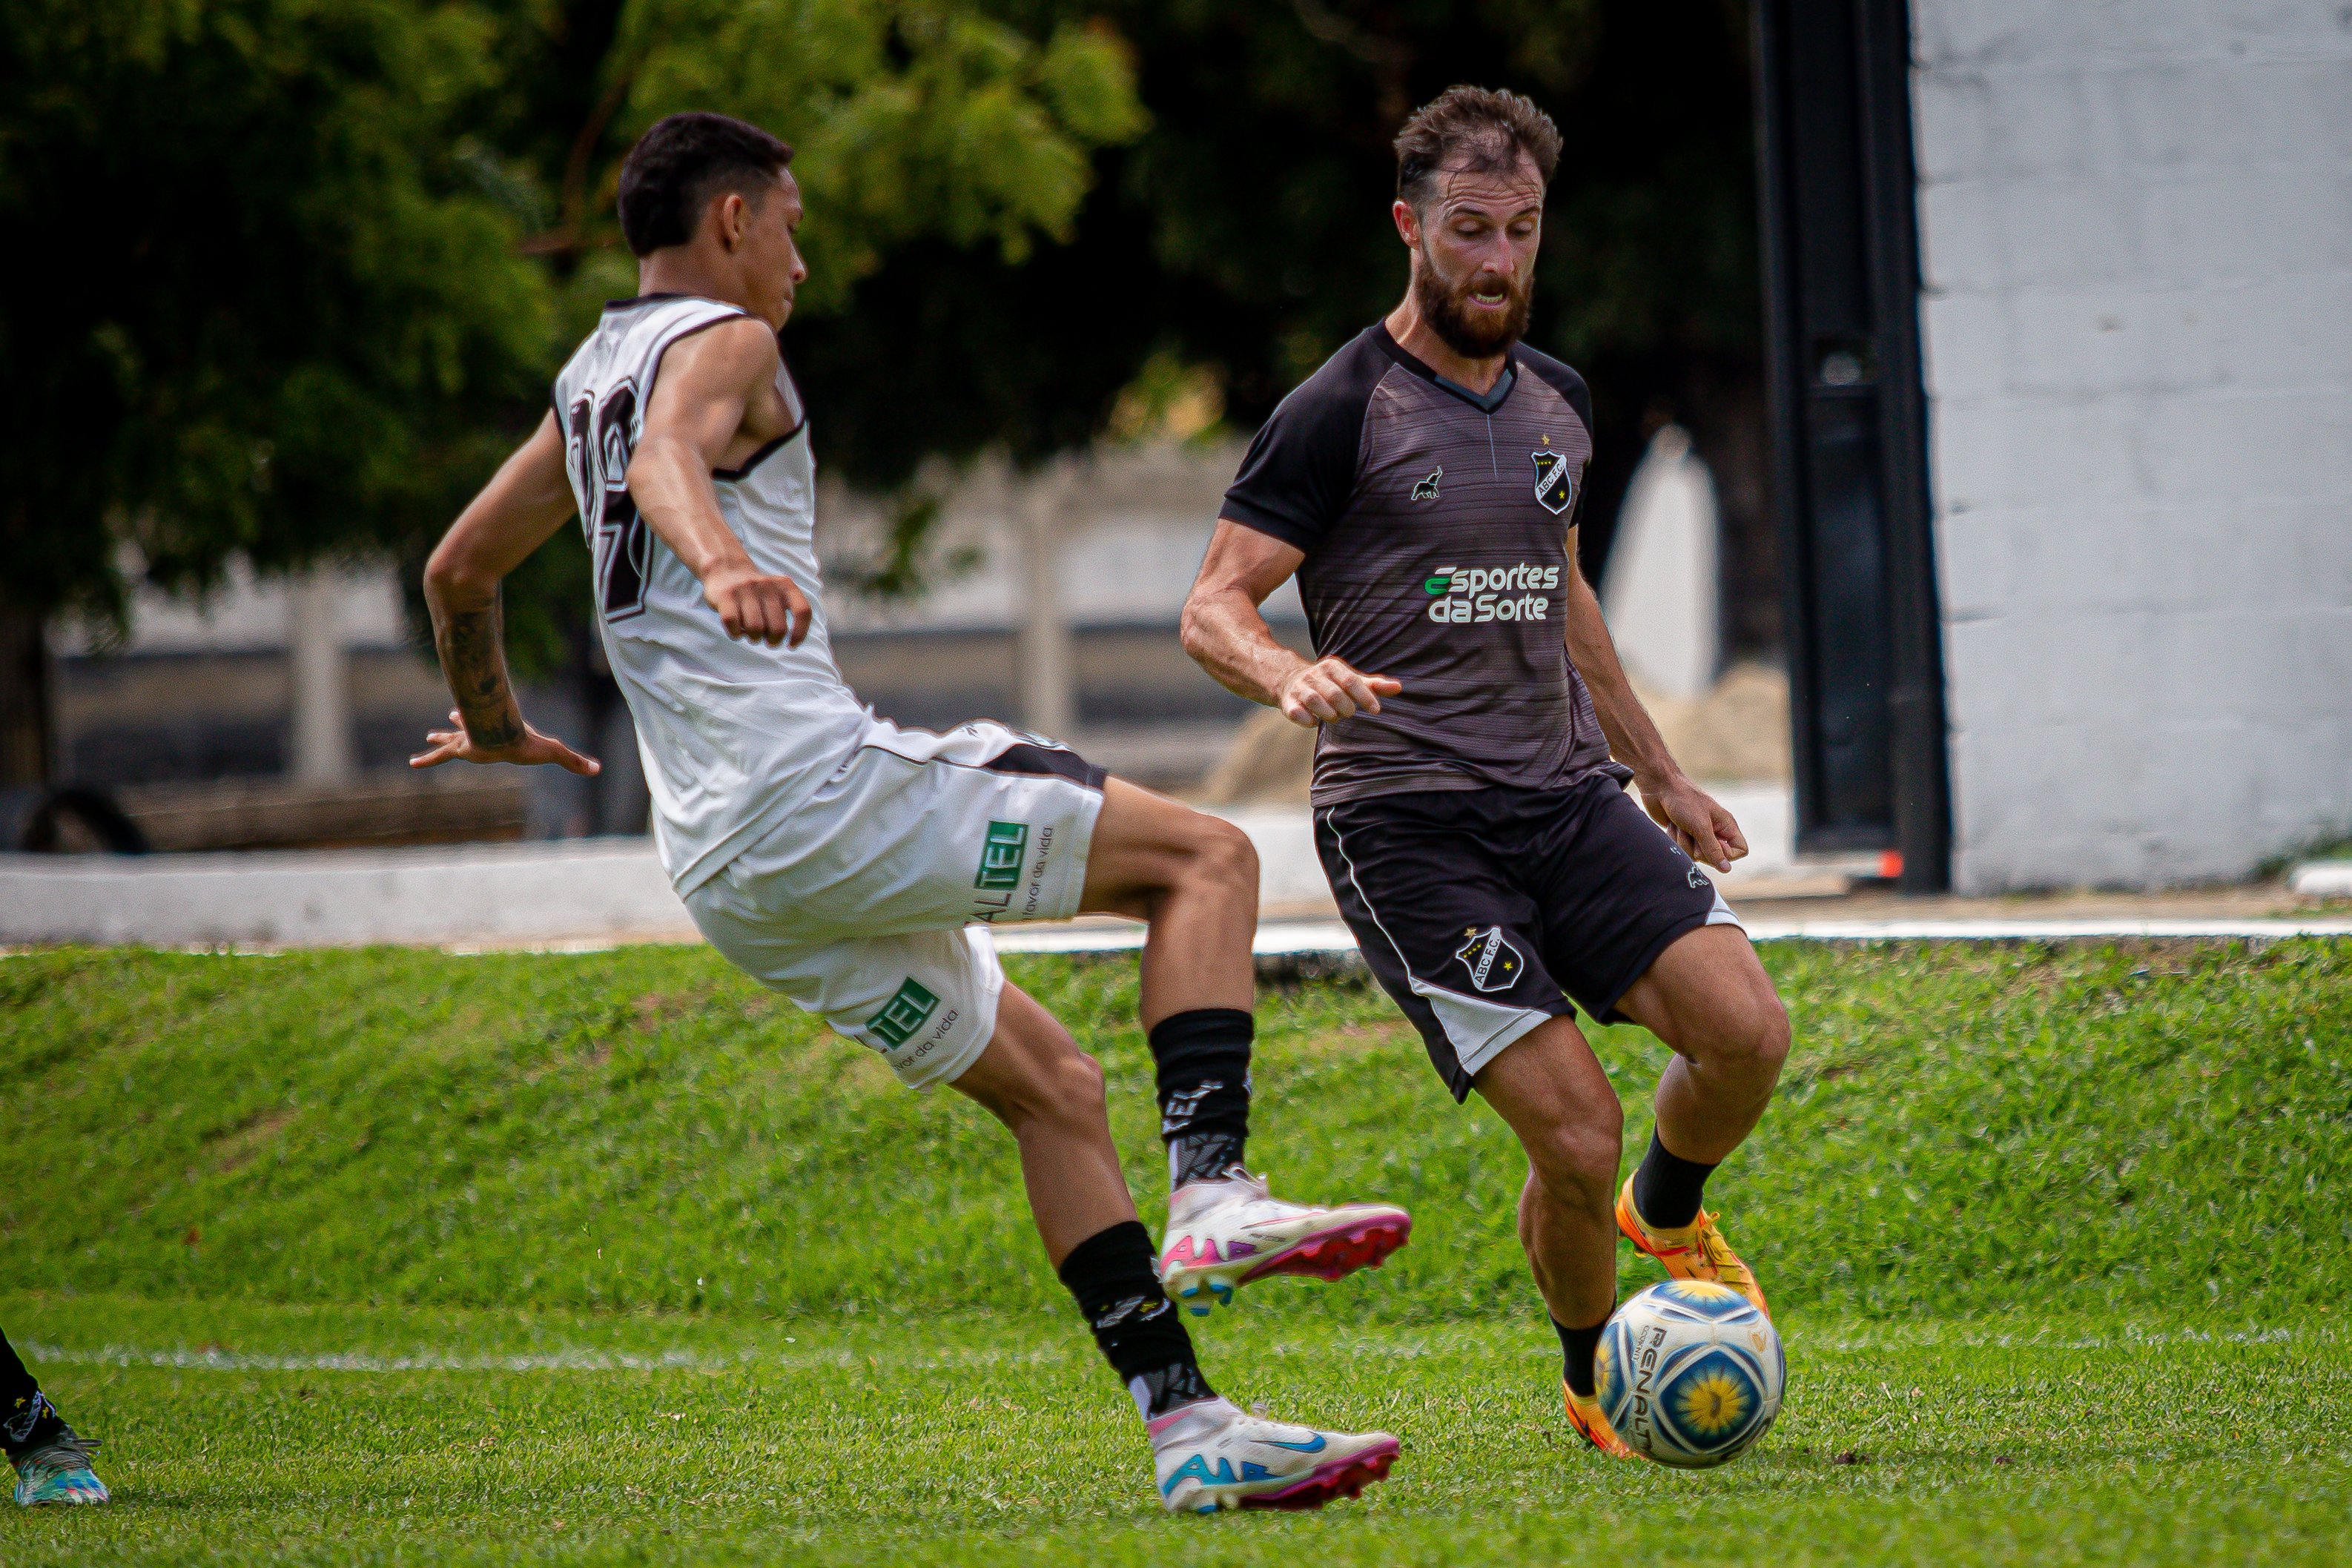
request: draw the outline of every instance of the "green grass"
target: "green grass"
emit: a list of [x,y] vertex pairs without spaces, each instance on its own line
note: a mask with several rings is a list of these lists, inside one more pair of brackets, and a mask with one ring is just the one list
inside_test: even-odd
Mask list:
[[[1772,1291],[1790,1346],[1791,1396],[1780,1426],[1748,1459],[1705,1476],[1607,1464],[1572,1448],[1554,1411],[1557,1362],[1510,1229],[1522,1163],[1490,1113],[1452,1106],[1382,998],[1338,984],[1265,998],[1254,1155],[1287,1192],[1398,1197],[1416,1209],[1415,1241],[1384,1270],[1333,1287],[1274,1281],[1199,1332],[1206,1362],[1227,1392],[1305,1419],[1388,1426],[1408,1445],[1392,1483],[1316,1517],[1169,1521],[1150,1508],[1140,1435],[1026,1229],[1007,1140],[958,1095],[919,1095],[698,950],[464,958],[398,951],[234,959],[79,950],[0,960],[1,1320],[78,1424],[104,1435],[113,1510],[0,1517],[0,1563],[480,1561],[1453,1563],[1580,1560],[1592,1552],[1744,1563],[2336,1562],[2352,1499],[2352,1342],[2335,1267],[2352,1241],[2336,1198],[2352,1169],[2352,942],[2270,946],[1769,947],[1799,1030],[1783,1097],[1714,1193]],[[1013,966],[1105,1059],[1132,1183],[1149,1208],[1161,1181],[1129,960]],[[1622,1029],[1599,1040],[1639,1148],[1661,1048]]]

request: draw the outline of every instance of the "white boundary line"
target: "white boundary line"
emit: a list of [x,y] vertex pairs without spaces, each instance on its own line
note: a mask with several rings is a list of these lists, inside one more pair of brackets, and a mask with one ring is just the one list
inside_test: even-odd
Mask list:
[[[650,1354],[579,1349],[536,1353],[488,1354],[330,1352],[263,1354],[109,1344],[83,1349],[35,1341],[17,1344],[26,1361],[40,1364],[209,1372],[339,1372],[377,1375],[424,1373],[595,1373],[711,1372],[739,1369],[801,1370],[862,1367],[878,1360],[871,1346],[804,1346],[793,1350],[746,1347],[718,1355],[677,1349]],[[1886,1348],[2045,1352],[2141,1349],[2184,1343],[2267,1346],[2288,1343],[2336,1344],[2345,1337],[2336,1325],[2084,1332],[2065,1326],[2023,1330],[1971,1322],[1868,1324],[1829,1321],[1817,1325],[1800,1322],[1788,1330],[1790,1339],[1809,1351],[1854,1354]],[[878,1359],[894,1369],[1049,1363],[1068,1359],[1067,1349],[991,1351],[943,1347]],[[1491,1351],[1475,1331],[1461,1343],[1443,1333],[1350,1344],[1351,1353],[1392,1360]],[[1321,1343],[1279,1341],[1264,1348],[1276,1354],[1307,1354],[1328,1349]],[[1505,1354],[1550,1359],[1552,1352],[1504,1347]]]
[[[1752,940],[1895,941],[1948,940],[2012,941],[2119,938],[2281,939],[2298,936],[2352,936],[2352,918],[2314,919],[2289,917],[2199,917],[2148,919],[2110,916],[2054,919],[1836,920],[1749,920],[1747,926]],[[999,952],[1032,954],[1129,951],[1143,946],[1142,926],[1087,925],[1009,928],[994,933]],[[1359,946],[1343,922],[1328,921],[1271,921],[1258,927],[1252,951],[1260,956],[1352,953]]]
[[[2352,936],[2352,919],[2311,919],[2290,917],[2197,917],[2146,919],[2117,916],[2063,919],[1827,920],[1749,920],[1745,923],[1751,941],[2010,941],[2155,938],[2249,940]],[[1000,927],[993,934],[997,952],[1022,955],[1128,952],[1141,949],[1146,933],[1141,925],[1087,925]],[[1339,920],[1275,920],[1258,927],[1251,950],[1259,956],[1346,956],[1359,951],[1352,933]],[[509,954],[593,954],[640,944],[624,936],[513,943],[423,944],[459,956]],[[274,957],[299,949],[256,946],[167,945],[164,949],[201,956]],[[25,956],[37,948],[0,946],[0,959]],[[697,946],[696,939],[663,937],[661,944]]]

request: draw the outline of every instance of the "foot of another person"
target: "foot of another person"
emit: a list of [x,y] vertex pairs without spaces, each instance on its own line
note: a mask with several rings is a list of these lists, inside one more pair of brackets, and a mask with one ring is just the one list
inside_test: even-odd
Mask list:
[[1401,1446],[1396,1437],[1381,1432],[1349,1434],[1282,1424],[1252,1416],[1219,1396],[1185,1406],[1150,1423],[1160,1501],[1172,1512],[1213,1512],[1225,1508],[1312,1510],[1341,1497],[1356,1498],[1367,1485],[1385,1479]]
[[1303,1274],[1331,1281],[1364,1267],[1376,1267],[1408,1240],[1412,1221],[1406,1211],[1391,1205],[1359,1204],[1328,1207],[1290,1203],[1270,1197],[1265,1178],[1236,1169],[1228,1178],[1189,1183],[1172,1194],[1159,1266],[1166,1293],[1197,1315],[1207,1315],[1213,1301],[1229,1302],[1234,1287],[1275,1274]]
[[70,1427],[60,1427],[56,1437],[10,1458],[17,1477],[14,1496],[17,1504],[27,1507],[52,1505],[100,1504],[110,1500],[110,1492],[90,1468],[90,1458],[99,1440],[79,1437]]
[[1691,1224],[1679,1228],[1654,1227],[1644,1221],[1634,1206],[1633,1180],[1629,1178],[1622,1189],[1614,1209],[1619,1229],[1642,1251],[1658,1260],[1674,1278],[1713,1281],[1738,1291],[1760,1311],[1769,1314],[1766,1300],[1752,1270],[1727,1243],[1717,1223],[1717,1216],[1702,1210]]
[[1578,1395],[1563,1377],[1562,1388],[1567,1415],[1571,1427],[1595,1448],[1608,1458],[1631,1458],[1638,1457],[1618,1436],[1594,1396]]

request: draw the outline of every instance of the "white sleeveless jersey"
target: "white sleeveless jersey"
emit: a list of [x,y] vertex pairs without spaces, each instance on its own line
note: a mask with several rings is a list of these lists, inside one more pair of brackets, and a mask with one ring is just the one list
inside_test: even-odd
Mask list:
[[683,338],[748,313],[709,298],[656,295],[614,303],[556,378],[553,402],[565,434],[568,474],[593,556],[599,627],[609,664],[632,711],[655,812],[655,838],[666,868],[682,896],[707,880],[805,800],[856,749],[871,719],[839,674],[829,646],[814,536],[814,465],[804,409],[788,373],[780,367],[777,384],[796,421],[794,429],[754,453],[740,468],[712,472],[720,511],[761,572],[790,576],[809,598],[814,620],[799,647],[774,647],[729,637],[693,573],[655,536],[625,486],[665,350]]

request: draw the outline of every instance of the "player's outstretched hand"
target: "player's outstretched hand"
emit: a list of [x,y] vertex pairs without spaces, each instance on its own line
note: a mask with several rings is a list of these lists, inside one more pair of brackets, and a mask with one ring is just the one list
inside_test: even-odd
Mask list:
[[1649,813],[1693,859],[1727,872],[1732,861],[1747,856],[1748,846],[1734,817],[1718,802],[1685,778],[1679,777],[1654,789],[1643,784],[1641,798]]
[[814,614],[807,598],[789,576],[760,574],[747,563],[740,568],[714,571],[705,582],[706,598],[719,614],[728,636],[775,645],[798,646],[806,635]]
[[1285,682],[1280,691],[1280,711],[1294,723],[1309,728],[1351,717],[1360,712],[1380,713],[1380,696],[1397,695],[1402,689],[1400,682],[1387,676],[1361,674],[1336,657],[1326,657],[1302,667]]
[[593,777],[601,771],[601,763],[525,725],[519,739],[501,747],[478,745],[464,728],[459,713],[454,710],[448,715],[452,729],[427,732],[428,750],[411,757],[408,764],[415,768],[431,768],[451,759],[479,763],[505,762],[525,765],[554,764],[583,777]]

